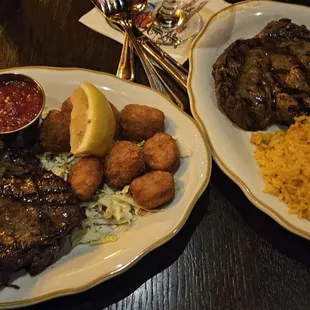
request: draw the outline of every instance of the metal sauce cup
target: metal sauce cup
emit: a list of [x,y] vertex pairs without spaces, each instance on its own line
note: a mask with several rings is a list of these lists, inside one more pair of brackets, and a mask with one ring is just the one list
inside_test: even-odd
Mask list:
[[40,95],[42,99],[41,108],[37,115],[30,121],[24,126],[11,131],[4,132],[0,132],[0,138],[9,143],[10,145],[18,147],[24,147],[28,145],[32,140],[36,139],[37,129],[39,125],[41,116],[45,106],[45,94],[43,88],[39,82],[29,76],[23,74],[13,73],[6,73],[4,74],[0,74],[0,84],[4,82],[16,81],[20,81],[29,84],[37,90]]

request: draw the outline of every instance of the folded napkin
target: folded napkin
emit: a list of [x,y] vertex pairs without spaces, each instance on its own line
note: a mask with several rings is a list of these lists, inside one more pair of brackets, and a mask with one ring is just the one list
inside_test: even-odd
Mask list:
[[[114,29],[108,24],[103,16],[97,8],[94,8],[79,19],[81,23],[97,32],[102,34],[123,44],[124,36],[122,33]],[[175,48],[170,46],[161,46],[161,48],[169,54],[175,59],[182,64],[188,60],[190,51],[191,39]],[[213,14],[225,7],[229,6],[230,4],[222,0],[209,0],[203,8],[199,12],[204,25],[208,21]],[[149,3],[154,4],[159,4],[153,0],[150,0]],[[181,2],[185,4],[190,2],[190,0],[186,0]]]

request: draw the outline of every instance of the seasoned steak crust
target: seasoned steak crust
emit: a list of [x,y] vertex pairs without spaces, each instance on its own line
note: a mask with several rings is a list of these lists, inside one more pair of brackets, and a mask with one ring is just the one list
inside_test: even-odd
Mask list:
[[213,67],[213,75],[215,82],[215,87],[218,104],[222,111],[238,126],[246,130],[262,130],[275,123],[290,125],[298,114],[310,114],[310,31],[304,26],[299,26],[293,23],[288,19],[282,19],[268,23],[256,37],[245,40],[238,40],[231,44],[217,60]]
[[0,152],[0,285],[7,283],[12,273],[22,268],[26,268],[32,276],[44,270],[49,265],[54,262],[59,252],[59,241],[75,227],[80,225],[83,215],[76,198],[68,183],[52,173],[41,168],[39,160],[32,154],[18,150],[7,149]]

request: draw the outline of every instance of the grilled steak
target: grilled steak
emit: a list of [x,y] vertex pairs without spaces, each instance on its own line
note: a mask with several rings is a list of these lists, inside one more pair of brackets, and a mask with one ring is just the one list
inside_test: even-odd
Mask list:
[[60,240],[69,233],[72,228],[80,225],[83,215],[75,197],[69,185],[62,179],[52,173],[41,168],[39,160],[32,154],[19,150],[8,150],[0,151],[0,285],[7,283],[12,273],[24,267],[32,275],[36,275],[54,262],[60,249],[59,244]]
[[232,121],[245,130],[259,130],[264,129],[274,123],[290,125],[294,121],[294,117],[303,114],[310,114],[310,31],[304,26],[299,26],[293,23],[288,19],[283,19],[271,22],[255,37],[245,40],[238,40],[231,44],[217,60],[213,67],[213,75],[215,82],[216,94],[219,106],[222,110]]

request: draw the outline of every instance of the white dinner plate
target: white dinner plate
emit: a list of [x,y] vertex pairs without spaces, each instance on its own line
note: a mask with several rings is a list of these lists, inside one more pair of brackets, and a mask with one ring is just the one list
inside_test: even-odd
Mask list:
[[[199,36],[193,43],[190,60],[190,74],[188,84],[191,108],[194,117],[197,121],[205,126],[206,134],[210,144],[214,159],[222,170],[240,187],[251,202],[285,228],[294,233],[310,240],[310,222],[295,215],[289,214],[287,206],[274,196],[263,193],[264,184],[257,164],[253,157],[254,148],[249,141],[251,133],[245,131],[234,125],[218,108],[215,93],[214,81],[212,75],[212,66],[219,56],[231,43],[240,38],[244,39],[253,37],[264,28],[268,22],[286,17],[298,24],[304,24],[310,30],[310,8],[303,6],[270,1],[246,1],[228,7],[220,11],[213,16]],[[268,130],[279,129],[276,125]]]
[[125,271],[145,255],[170,239],[179,231],[186,221],[197,200],[208,184],[211,170],[211,154],[204,136],[194,120],[171,103],[162,95],[146,87],[119,79],[112,75],[93,71],[80,69],[35,67],[3,69],[0,73],[13,72],[25,74],[34,78],[44,87],[48,108],[58,108],[79,84],[86,81],[96,85],[120,111],[127,104],[133,103],[155,107],[165,112],[165,132],[177,137],[191,153],[190,157],[181,159],[180,166],[174,176],[179,189],[173,202],[167,206],[164,212],[154,213],[140,217],[129,230],[120,234],[118,241],[96,246],[80,245],[64,255],[51,266],[35,277],[24,274],[16,279],[13,284],[19,285],[20,289],[5,288],[0,291],[0,308],[10,308],[32,304],[59,296],[81,292]]

